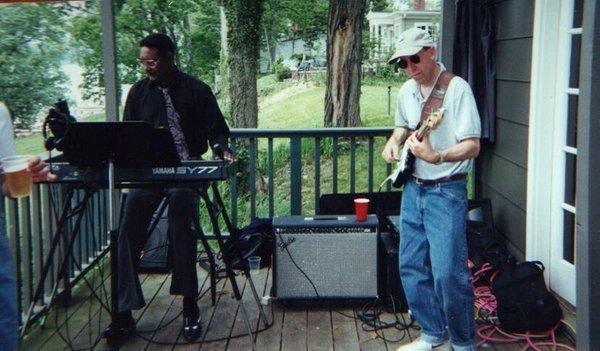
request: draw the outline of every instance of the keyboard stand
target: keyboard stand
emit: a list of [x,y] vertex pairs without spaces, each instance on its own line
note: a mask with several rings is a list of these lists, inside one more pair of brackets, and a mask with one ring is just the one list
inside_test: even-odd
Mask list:
[[[242,300],[242,296],[236,280],[236,275],[231,266],[231,259],[235,256],[239,258],[241,262],[245,262],[242,254],[237,243],[240,237],[240,231],[232,223],[226,211],[216,182],[210,182],[210,186],[200,189],[200,195],[206,204],[207,209],[213,230],[215,236],[222,254],[224,265],[232,287],[235,297],[242,312],[243,317],[252,345],[252,350],[256,350],[254,334],[249,319],[248,313]],[[259,310],[259,320],[262,319],[265,328],[268,327],[268,321],[249,271],[248,265],[243,264],[243,272],[250,285],[255,302]],[[223,251],[226,247],[219,225],[219,215],[221,216],[230,234],[230,240],[232,240],[234,253]],[[212,200],[210,197],[208,191],[210,189],[212,193]],[[196,222],[198,229],[200,224]]]
[[[53,301],[58,291],[59,282],[67,277],[67,270],[69,261],[72,255],[73,246],[81,224],[82,219],[88,204],[88,200],[100,189],[96,187],[89,187],[84,189],[84,195],[82,200],[73,209],[72,202],[76,189],[77,188],[69,186],[63,200],[63,204],[61,214],[57,222],[55,230],[50,245],[38,284],[24,319],[21,331],[21,338],[23,337],[29,324],[36,304],[42,297],[44,290],[44,284],[54,262],[53,258],[62,238],[66,246],[66,251],[59,265],[58,273],[54,284],[50,293],[49,301]],[[67,223],[73,218],[76,218],[69,235],[67,233]]]

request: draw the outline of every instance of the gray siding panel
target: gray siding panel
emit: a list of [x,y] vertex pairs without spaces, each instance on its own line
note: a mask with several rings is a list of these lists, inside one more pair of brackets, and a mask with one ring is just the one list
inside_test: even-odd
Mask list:
[[497,3],[494,8],[494,17],[496,36],[496,40],[501,40],[524,37],[531,37],[533,32],[534,4],[534,0],[510,0]]
[[504,41],[498,41],[496,44],[496,53],[497,79],[521,81],[529,82],[531,74],[531,58],[532,38],[521,38],[517,39]]
[[496,113],[499,118],[525,125],[528,125],[529,106],[530,84],[526,82],[505,81],[499,80],[497,82],[497,109]]
[[534,0],[506,0],[495,2],[493,11],[496,36],[495,48],[496,58],[496,85],[497,89],[496,104],[496,142],[492,144],[484,144],[481,155],[479,174],[481,196],[491,199],[494,212],[494,220],[499,233],[507,239],[507,243],[513,254],[520,260],[525,259],[526,240],[527,156],[531,67],[531,56],[534,10]]
[[484,184],[494,189],[521,209],[526,210],[526,187],[527,175],[525,169],[489,151],[483,154],[482,180]]
[[498,232],[504,235],[506,240],[510,242],[509,247],[512,247],[511,253],[521,260],[525,257],[526,242],[525,238],[526,228],[526,212],[515,205],[492,188],[485,185],[482,190],[484,197],[490,199],[492,204],[494,220]]
[[524,169],[527,169],[527,155],[528,131],[528,127],[509,121],[499,118],[498,117],[496,123],[497,129],[496,138],[496,143],[492,149],[494,153],[516,164]]

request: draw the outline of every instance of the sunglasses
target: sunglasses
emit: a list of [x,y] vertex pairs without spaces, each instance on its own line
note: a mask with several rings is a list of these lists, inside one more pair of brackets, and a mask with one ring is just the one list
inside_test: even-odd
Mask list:
[[[406,59],[402,59],[402,58],[397,61],[397,66],[402,69],[406,69],[408,67],[408,63]],[[419,55],[418,54],[420,53],[417,53],[409,57],[409,59],[413,64],[417,64],[421,62],[421,59]],[[419,52],[423,51],[427,51],[429,48],[430,47],[425,47]]]
[[139,61],[140,65],[141,65],[145,67],[154,68],[157,66],[159,59],[149,59],[145,60],[141,59]]
[[[402,69],[406,69],[408,67],[408,63],[406,59],[405,59],[402,58],[397,61],[397,66]],[[411,56],[410,55],[409,59],[413,64],[417,64],[421,62],[420,56],[417,54],[415,54]]]

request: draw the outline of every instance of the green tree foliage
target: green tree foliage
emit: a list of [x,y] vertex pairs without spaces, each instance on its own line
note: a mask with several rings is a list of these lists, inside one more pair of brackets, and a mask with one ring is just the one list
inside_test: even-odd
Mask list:
[[369,10],[375,12],[386,12],[391,10],[391,7],[388,0],[369,0]]
[[319,36],[327,33],[327,22],[328,0],[264,0],[264,11],[261,22],[262,45],[270,52],[272,61],[276,60],[274,48],[281,39],[286,38],[296,38],[304,40],[310,48]]
[[[115,17],[117,48],[117,61],[121,83],[131,84],[144,76],[138,64],[139,50],[139,41],[145,36],[153,32],[161,32],[169,35],[175,40],[178,48],[178,64],[183,71],[198,77],[209,83],[213,83],[213,73],[219,62],[219,22],[218,3],[213,0],[181,0],[175,1],[153,0],[119,0],[115,6]],[[82,87],[86,98],[100,98],[103,94],[103,69],[99,7],[97,2],[86,2],[87,9],[73,20],[72,36],[75,40],[81,64],[84,68],[84,81]]]
[[65,30],[65,20],[66,15],[62,6],[45,4],[0,5],[0,101],[4,101],[11,110],[17,128],[29,128],[36,120],[37,115],[45,108],[58,98],[63,96],[64,75],[60,69],[60,63],[64,52]]

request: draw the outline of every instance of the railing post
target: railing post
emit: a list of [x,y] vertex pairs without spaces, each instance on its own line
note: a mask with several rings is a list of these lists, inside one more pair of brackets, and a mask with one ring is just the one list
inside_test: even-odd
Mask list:
[[256,172],[257,140],[256,138],[249,138],[249,161],[248,170],[249,172],[248,177],[250,196],[250,214],[251,220],[256,217]]
[[[21,244],[20,237],[20,232],[18,226],[18,207],[17,200],[12,199],[7,201],[8,203],[6,215],[7,229],[12,256],[14,262],[13,267],[13,272],[16,283],[16,303],[18,314],[21,317],[23,309],[22,298],[22,281],[23,283],[21,272],[21,261],[22,257],[20,251]],[[19,325],[22,325],[22,319],[19,318]]]
[[391,86],[388,86],[388,100],[387,113],[389,117],[391,114]]
[[[230,191],[231,215],[231,220],[233,225],[236,226],[238,225],[238,221],[237,198],[237,174],[236,170],[237,170],[238,163],[236,163],[231,167],[232,171],[229,180]],[[232,137],[230,141],[230,145],[234,155],[238,154],[237,153],[237,142],[236,138]]]
[[291,215],[300,215],[302,210],[301,190],[302,186],[301,181],[302,180],[301,173],[301,137],[292,137],[290,143],[290,160],[291,176],[290,183],[291,203],[290,205]]
[[314,172],[315,181],[314,179],[315,199],[315,213],[319,213],[319,209],[320,187],[320,176],[321,158],[320,160],[321,154],[321,140],[320,136],[315,138],[314,161]]
[[335,194],[339,193],[338,192],[338,139],[337,137],[333,137],[333,143],[332,158],[333,156],[332,165],[332,176],[333,180],[332,185],[332,192]]
[[372,192],[373,190],[373,170],[374,148],[374,139],[371,135],[368,138],[368,163],[367,167],[368,185],[368,192]]
[[20,267],[22,270],[22,280],[21,284],[22,294],[22,300],[23,306],[29,306],[33,293],[32,259],[32,252],[31,229],[30,220],[31,214],[30,197],[26,197],[20,200],[19,219],[19,227],[18,234],[22,240],[21,245],[21,263]]
[[351,137],[350,140],[350,189],[350,193],[355,193],[355,181],[356,163],[355,158],[356,160],[356,142],[355,137]]
[[273,144],[273,138],[268,138],[268,175],[269,179],[268,182],[269,204],[269,217],[274,217],[274,167]]
[[[59,285],[59,292],[56,297],[57,303],[62,307],[68,307],[71,300],[71,295],[70,276],[72,261],[70,255],[67,255],[69,243],[68,242],[68,236],[69,230],[72,226],[71,219],[62,227],[61,238],[59,242],[60,248],[58,258],[55,265],[57,274],[56,278],[63,281]],[[68,191],[64,185],[59,185],[59,194],[61,209],[65,201],[70,201],[66,195]],[[65,268],[62,273],[62,276],[58,276],[61,270],[62,264],[65,264]]]

